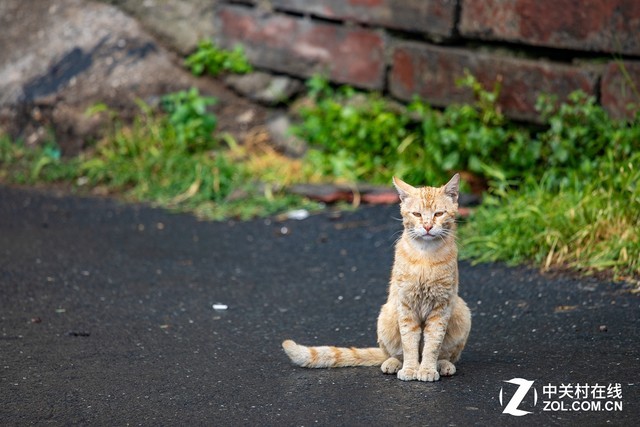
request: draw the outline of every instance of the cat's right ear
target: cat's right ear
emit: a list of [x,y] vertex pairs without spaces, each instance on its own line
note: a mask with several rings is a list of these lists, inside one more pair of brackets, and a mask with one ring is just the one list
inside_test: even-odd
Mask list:
[[415,188],[394,176],[392,179],[395,187],[398,192],[399,196],[402,201],[406,200],[415,190]]

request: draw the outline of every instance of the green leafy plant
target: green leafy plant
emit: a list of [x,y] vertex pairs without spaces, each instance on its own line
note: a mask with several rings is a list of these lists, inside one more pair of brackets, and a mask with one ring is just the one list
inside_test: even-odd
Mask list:
[[497,105],[500,86],[487,93],[472,76],[467,75],[460,83],[472,87],[477,98],[474,105],[453,105],[442,111],[433,108],[417,99],[406,107],[386,100],[377,94],[365,94],[345,86],[335,89],[319,76],[308,81],[311,105],[301,110],[302,123],[296,129],[297,134],[311,143],[316,149],[310,151],[308,158],[315,167],[348,180],[366,180],[388,184],[392,174],[400,174],[412,182],[423,183],[443,181],[453,170],[466,170],[482,176],[496,176],[509,179],[532,167],[540,157],[539,143],[532,141],[530,130],[507,121]]
[[198,75],[205,73],[215,77],[223,72],[228,72],[240,74],[244,74],[252,71],[252,67],[245,55],[244,50],[241,46],[237,46],[231,51],[219,48],[210,40],[203,40],[198,45],[197,50],[186,58],[185,65],[190,69],[193,74]]
[[207,108],[216,103],[215,98],[201,96],[196,88],[192,88],[188,90],[172,93],[164,96],[161,101],[161,105],[164,111],[168,113],[168,123],[174,128],[176,140],[192,151],[209,148],[215,143],[213,133],[217,124],[217,118],[213,114],[208,112]]
[[564,267],[568,266],[586,271],[610,270],[620,278],[640,280],[640,167],[640,121],[613,121],[592,98],[577,92],[570,95],[568,101],[559,105],[550,97],[542,97],[538,104],[548,125],[547,129],[535,135],[541,150],[540,163],[520,179],[517,187],[505,187],[487,198],[466,226],[461,229],[464,257],[482,261],[506,261],[510,263],[533,261],[544,268]]
[[537,135],[542,151],[543,167],[547,174],[547,180],[556,186],[566,183],[566,177],[569,172],[576,170],[585,173],[595,173],[601,158],[609,148],[613,147],[617,158],[628,156],[639,146],[640,127],[636,124],[612,120],[601,106],[597,105],[595,98],[580,92],[570,94],[567,101],[558,106],[554,97],[542,96],[538,101],[538,108],[549,128]]
[[403,141],[408,135],[407,127],[409,123],[409,117],[392,111],[387,106],[387,102],[378,95],[365,96],[346,86],[336,90],[332,89],[324,79],[316,77],[308,82],[313,103],[312,107],[302,109],[301,114],[303,122],[294,132],[316,146],[318,150],[312,150],[307,159],[313,166],[327,175],[340,177],[355,181],[360,179],[380,181],[382,177],[389,178],[397,167],[398,160],[397,151]]

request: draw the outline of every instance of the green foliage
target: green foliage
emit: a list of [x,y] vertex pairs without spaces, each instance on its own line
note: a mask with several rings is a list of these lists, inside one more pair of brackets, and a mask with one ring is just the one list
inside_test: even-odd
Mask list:
[[179,128],[172,125],[170,117],[149,115],[144,113],[136,118],[132,126],[124,127],[117,125],[111,134],[97,145],[94,152],[80,164],[79,172],[91,186],[102,185],[113,190],[121,191],[138,200],[154,201],[163,205],[177,206],[181,205],[190,206],[206,201],[221,201],[232,192],[234,180],[242,180],[242,171],[234,166],[221,152],[209,151],[206,146],[187,144],[181,139]]
[[480,261],[502,260],[513,263],[532,260],[546,268],[569,266],[587,271],[606,270],[612,271],[619,277],[640,279],[640,153],[640,121],[626,122],[611,120],[593,98],[580,93],[573,93],[567,102],[559,106],[550,98],[541,99],[540,108],[549,127],[537,135],[541,148],[543,162],[520,181],[517,187],[504,186],[492,196],[488,196],[467,225],[461,229],[463,256]]
[[[141,113],[130,127],[119,123],[115,115],[111,133],[79,158],[65,159],[53,139],[41,147],[31,148],[0,135],[0,180],[22,183],[64,181],[102,187],[142,200],[216,219],[231,216],[244,218],[274,213],[293,206],[315,208],[313,203],[275,191],[277,184],[320,174],[328,179],[363,180],[387,184],[394,173],[415,184],[435,184],[445,182],[453,171],[468,171],[487,180],[489,188],[483,204],[460,230],[462,256],[479,261],[534,262],[546,268],[569,266],[587,271],[607,269],[620,277],[640,279],[640,118],[625,122],[611,120],[593,98],[576,91],[563,104],[550,97],[541,97],[537,105],[545,126],[536,129],[507,121],[497,103],[501,82],[487,91],[469,74],[459,82],[473,91],[476,101],[471,105],[454,105],[439,111],[416,99],[408,107],[387,100],[378,94],[366,94],[345,86],[336,88],[318,76],[308,80],[310,103],[300,111],[302,121],[295,132],[313,145],[302,163],[286,164],[274,153],[250,160],[251,153],[227,138],[227,146],[215,135],[216,117],[206,110],[215,100],[200,96],[195,89],[168,95],[162,99],[163,115],[140,103]],[[93,111],[107,111],[100,104]]]
[[247,73],[252,71],[252,66],[248,61],[242,47],[237,45],[232,51],[219,48],[210,40],[203,40],[198,45],[197,51],[187,57],[184,64],[196,75],[201,75],[205,72],[213,77],[225,72],[241,74]]
[[[183,122],[174,120],[174,114],[159,116],[144,108],[131,127],[116,126],[112,134],[97,145],[94,153],[81,164],[80,171],[90,186],[103,185],[110,189],[121,192],[136,200],[150,201],[159,205],[183,211],[191,211],[200,216],[212,219],[235,217],[246,219],[256,216],[271,214],[291,206],[317,208],[315,204],[268,189],[263,192],[258,191],[254,181],[257,177],[250,174],[243,162],[233,156],[232,150],[204,137],[211,134],[201,116],[191,121],[194,129],[192,134],[197,136],[184,138],[184,128],[180,126]],[[232,145],[236,144],[228,136],[227,141]],[[184,94],[180,94],[178,99],[183,99]]]
[[380,177],[389,178],[398,167],[399,160],[398,149],[408,135],[407,127],[409,123],[408,117],[389,110],[387,101],[376,95],[367,97],[346,86],[334,91],[321,78],[317,77],[309,82],[310,92],[314,99],[316,106],[300,111],[304,121],[296,130],[298,134],[313,144],[320,145],[323,151],[311,151],[307,159],[316,168],[326,175],[342,177],[352,180],[364,179],[380,181]]
[[460,229],[462,245],[462,256],[480,262],[501,260],[512,264],[532,261],[545,269],[568,266],[586,271],[612,270],[618,278],[640,280],[640,169],[640,152],[636,151],[624,161],[617,156],[615,147],[608,147],[594,164],[594,170],[589,172],[574,170],[565,175],[563,189],[559,190],[552,177],[553,173],[544,174],[541,179],[528,178],[519,188],[506,190],[500,197],[489,195],[467,224]]
[[477,102],[473,105],[453,105],[442,111],[434,109],[417,99],[406,108],[388,101],[376,94],[365,95],[348,87],[332,88],[321,77],[314,77],[308,83],[313,105],[301,110],[302,123],[295,132],[316,147],[310,151],[308,159],[318,169],[351,181],[361,180],[388,183],[393,174],[397,174],[414,183],[431,183],[445,181],[454,170],[466,170],[478,174],[509,179],[532,167],[540,157],[540,145],[531,138],[530,130],[507,121],[496,104],[499,91],[499,84],[490,92],[484,91],[474,78],[468,75],[460,83],[473,88]]
[[0,180],[9,178],[13,182],[20,184],[32,184],[38,182],[52,182],[73,179],[77,165],[77,161],[62,162],[61,157],[61,150],[52,138],[40,147],[26,147],[22,141],[14,141],[0,132]]
[[[218,219],[233,217],[245,219],[255,216],[272,214],[291,207],[317,209],[317,205],[300,197],[284,195],[268,186],[261,189],[254,180],[261,178],[254,170],[250,172],[241,158],[237,158],[229,147],[224,147],[213,134],[216,117],[206,111],[206,107],[212,103],[212,99],[200,97],[196,90],[167,95],[162,102],[167,114],[159,114],[143,103],[139,103],[140,112],[131,125],[125,125],[114,116],[110,132],[92,148],[78,157],[65,159],[57,145],[52,140],[41,147],[27,147],[0,134],[0,181],[20,183],[52,182],[61,181],[87,188],[102,188],[125,196],[133,200],[149,202],[180,211],[190,211],[207,218]],[[91,112],[108,112],[104,105],[96,105]],[[234,143],[228,136],[225,141],[234,147]]]
[[207,111],[207,107],[215,104],[215,98],[201,96],[196,88],[192,88],[187,91],[181,91],[169,94],[164,96],[161,101],[161,105],[164,111],[168,113],[168,123],[173,127],[177,141],[191,151],[210,148],[214,145],[215,140],[213,134],[217,124],[217,120],[215,116]]
[[537,135],[542,151],[543,167],[549,182],[554,185],[568,185],[567,175],[573,171],[579,171],[587,175],[596,173],[603,155],[610,149],[617,159],[622,160],[629,155],[640,146],[640,124],[611,120],[603,108],[596,104],[596,99],[581,92],[575,92],[569,95],[568,101],[558,106],[555,98],[544,96],[539,99],[538,108],[548,126],[547,130]]

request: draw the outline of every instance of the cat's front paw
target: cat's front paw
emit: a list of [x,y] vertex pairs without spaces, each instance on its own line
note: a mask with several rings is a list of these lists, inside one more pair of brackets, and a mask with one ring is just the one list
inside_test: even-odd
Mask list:
[[401,369],[400,369],[397,374],[398,379],[402,380],[403,381],[411,381],[416,379],[417,370],[416,372],[416,370],[412,368],[405,367]]
[[423,381],[430,382],[437,381],[441,378],[437,370],[433,369],[424,369],[422,368],[417,371],[416,375],[416,379],[419,381]]

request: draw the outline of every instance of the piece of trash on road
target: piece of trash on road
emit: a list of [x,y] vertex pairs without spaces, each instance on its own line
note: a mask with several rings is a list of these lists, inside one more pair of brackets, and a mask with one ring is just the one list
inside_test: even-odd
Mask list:
[[299,220],[303,220],[309,217],[310,215],[309,211],[305,209],[296,209],[298,210],[293,210],[286,213],[286,215],[288,219]]
[[279,214],[274,218],[278,221],[293,220],[303,220],[308,218],[312,214],[306,209],[297,209],[293,210]]
[[215,310],[226,310],[228,309],[228,305],[224,304],[216,303],[217,304],[213,304],[212,307]]

